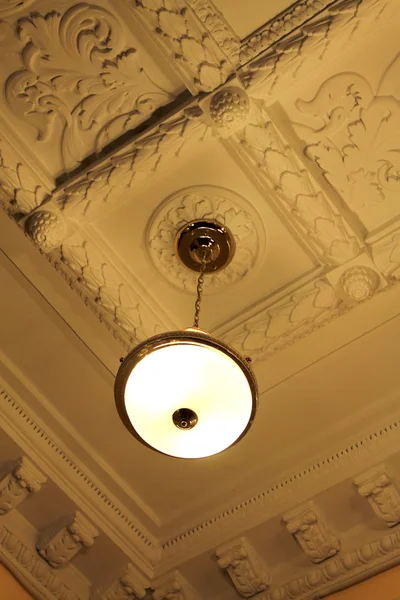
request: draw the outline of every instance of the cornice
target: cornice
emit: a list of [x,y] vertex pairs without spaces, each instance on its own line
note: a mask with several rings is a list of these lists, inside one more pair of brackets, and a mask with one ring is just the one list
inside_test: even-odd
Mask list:
[[0,393],[4,429],[19,444],[15,431],[34,444],[43,459],[45,455],[52,467],[52,473],[59,472],[69,488],[76,488],[81,491],[80,498],[85,497],[82,507],[95,523],[106,532],[147,576],[161,575],[178,566],[183,559],[187,560],[213,548],[217,539],[219,543],[223,543],[270,518],[318,493],[334,482],[354,475],[387,457],[399,447],[400,437],[400,417],[392,422],[319,461],[260,492],[160,544],[141,526],[137,525],[133,517],[97,482],[87,475],[82,467],[69,457],[66,451],[55,443],[50,434],[44,431],[3,388]]

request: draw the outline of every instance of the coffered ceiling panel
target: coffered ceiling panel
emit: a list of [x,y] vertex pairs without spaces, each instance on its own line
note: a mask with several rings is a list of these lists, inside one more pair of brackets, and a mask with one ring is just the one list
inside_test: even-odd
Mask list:
[[[4,432],[0,437],[0,556],[37,597],[52,600],[231,600],[242,597],[264,600],[313,600],[398,562],[400,542],[398,364],[400,276],[398,185],[399,121],[398,0],[368,0],[229,3],[221,0],[103,0],[93,3],[0,0],[0,184],[1,292],[0,407]],[[113,385],[120,359],[139,342],[155,333],[192,326],[196,277],[178,261],[174,244],[177,233],[189,220],[212,218],[231,229],[237,253],[226,270],[206,276],[200,325],[252,360],[260,391],[259,411],[249,434],[229,451],[202,461],[178,461],[145,448],[125,430],[114,407]]]

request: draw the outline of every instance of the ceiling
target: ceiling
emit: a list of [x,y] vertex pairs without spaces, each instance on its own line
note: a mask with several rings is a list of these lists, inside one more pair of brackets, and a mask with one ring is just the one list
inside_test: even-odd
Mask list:
[[[242,596],[269,600],[309,600],[326,595],[400,561],[400,498],[396,481],[400,474],[397,354],[400,325],[399,99],[398,2],[389,0],[247,2],[242,8],[224,0],[98,0],[90,5],[66,0],[54,2],[0,0],[1,94],[0,131],[1,348],[0,353],[1,406],[0,557],[36,598],[67,600],[137,600],[233,600]],[[247,437],[226,452],[204,460],[182,461],[155,453],[138,443],[124,428],[114,408],[113,385],[120,358],[137,343],[158,332],[192,325],[196,277],[178,262],[173,244],[176,232],[188,220],[210,216],[228,226],[236,239],[237,252],[227,270],[206,278],[200,325],[252,359],[260,391],[259,413]]]

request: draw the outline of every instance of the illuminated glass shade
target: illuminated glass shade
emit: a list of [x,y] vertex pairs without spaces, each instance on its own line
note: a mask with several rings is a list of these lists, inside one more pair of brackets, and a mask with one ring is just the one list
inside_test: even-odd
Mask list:
[[255,379],[246,361],[225,344],[198,330],[186,330],[162,334],[149,339],[134,349],[126,358],[121,366],[116,379],[115,395],[118,411],[124,423],[133,434],[146,444],[167,455],[184,458],[200,458],[218,453],[235,443],[248,430],[255,415],[257,396]]

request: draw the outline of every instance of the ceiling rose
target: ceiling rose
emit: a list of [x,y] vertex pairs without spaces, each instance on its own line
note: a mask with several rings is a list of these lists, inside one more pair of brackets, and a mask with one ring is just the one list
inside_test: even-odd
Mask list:
[[246,199],[231,190],[221,187],[204,185],[185,188],[169,196],[152,217],[147,233],[149,253],[153,263],[162,276],[179,289],[192,292],[196,289],[197,278],[196,273],[189,270],[178,258],[174,244],[176,233],[190,221],[212,219],[229,228],[236,245],[236,251],[230,263],[222,270],[209,275],[207,285],[207,292],[219,292],[225,287],[235,284],[251,274],[262,260],[265,244],[265,235],[263,225],[257,212]]

